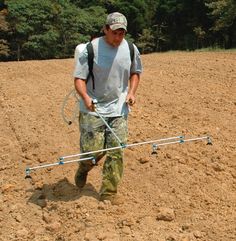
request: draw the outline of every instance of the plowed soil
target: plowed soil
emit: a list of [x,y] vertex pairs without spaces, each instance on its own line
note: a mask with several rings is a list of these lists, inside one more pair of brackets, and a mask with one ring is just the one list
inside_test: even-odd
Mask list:
[[25,168],[58,162],[58,157],[79,153],[79,132],[77,124],[67,125],[61,117],[61,107],[65,97],[73,87],[73,59],[0,63],[0,176],[0,240],[61,241],[230,241],[236,241],[236,58],[236,52],[171,52],[142,56],[144,71],[137,94],[137,101],[129,117],[129,143],[134,143],[178,136],[183,136],[187,139],[210,136],[213,145],[207,145],[207,139],[160,146],[156,154],[152,154],[152,145],[148,144],[125,149],[125,170],[123,179],[119,187],[119,195],[124,199],[124,204],[116,206],[108,202],[103,203],[98,201],[103,161],[90,172],[85,188],[80,192],[74,184],[74,175],[77,168],[77,162],[38,169],[31,172],[32,179],[25,179]]

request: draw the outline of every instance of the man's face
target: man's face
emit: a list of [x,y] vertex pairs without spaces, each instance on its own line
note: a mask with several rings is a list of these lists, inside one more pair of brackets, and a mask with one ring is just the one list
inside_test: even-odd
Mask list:
[[108,43],[114,47],[118,47],[124,38],[126,33],[127,32],[123,29],[111,30],[109,27],[108,30],[107,28],[105,32],[106,36],[106,39]]

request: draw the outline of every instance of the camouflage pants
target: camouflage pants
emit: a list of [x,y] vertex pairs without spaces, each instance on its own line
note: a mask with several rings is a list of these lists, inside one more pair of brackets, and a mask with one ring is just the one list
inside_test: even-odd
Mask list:
[[[104,149],[106,148],[115,147],[120,144],[111,132],[99,117],[95,116],[85,113],[80,113],[79,119],[80,133],[80,149],[82,153],[86,152]],[[100,191],[100,195],[113,195],[117,193],[117,188],[123,174],[123,149],[116,149],[105,152],[95,153],[92,155],[88,155],[88,157],[93,156],[97,162],[106,154],[106,158],[103,166],[102,177],[102,183]],[[127,117],[119,117],[108,117],[104,118],[110,127],[124,144],[128,143],[127,142]],[[94,166],[91,161],[84,161],[80,163],[79,168],[80,172],[89,172]]]

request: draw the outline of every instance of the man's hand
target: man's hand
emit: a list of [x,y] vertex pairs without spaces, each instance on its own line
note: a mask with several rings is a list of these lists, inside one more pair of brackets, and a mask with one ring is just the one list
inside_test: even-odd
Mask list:
[[131,106],[133,106],[135,103],[135,96],[130,94],[128,94],[126,98],[126,103]]
[[137,73],[133,74],[132,75],[130,79],[130,84],[128,94],[126,98],[126,103],[131,106],[133,106],[134,105],[136,100],[135,99],[135,94],[138,87],[139,82],[140,78],[139,74],[135,74]]
[[83,99],[85,105],[88,110],[93,112],[95,109],[95,107],[90,96],[87,93],[87,91],[86,80],[81,79],[77,78],[75,78],[74,83],[75,84],[75,88],[80,97]]
[[90,111],[94,112],[95,110],[95,106],[92,101],[92,99],[88,96],[82,100],[84,100],[84,103],[87,109]]

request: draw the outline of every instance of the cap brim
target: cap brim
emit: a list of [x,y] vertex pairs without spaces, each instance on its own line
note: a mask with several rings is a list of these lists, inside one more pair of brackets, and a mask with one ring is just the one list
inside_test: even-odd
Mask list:
[[127,27],[125,25],[121,24],[114,24],[110,25],[110,27],[112,30],[123,29],[126,31],[127,31]]

